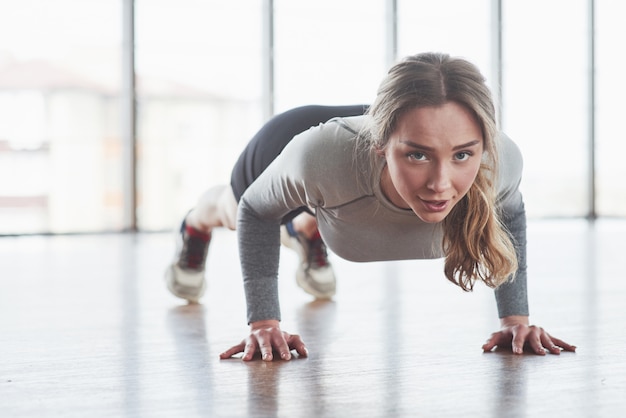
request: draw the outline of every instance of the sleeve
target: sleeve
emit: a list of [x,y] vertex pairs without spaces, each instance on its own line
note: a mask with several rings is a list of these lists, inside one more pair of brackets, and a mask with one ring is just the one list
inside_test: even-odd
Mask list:
[[500,318],[513,315],[529,316],[529,311],[527,289],[526,239],[526,220],[525,211],[522,203],[520,208],[516,211],[512,213],[505,213],[503,216],[503,222],[513,239],[518,259],[518,269],[514,277],[494,290],[497,304],[498,314]]
[[248,323],[266,319],[281,320],[278,292],[278,273],[280,253],[280,227],[282,218],[291,211],[307,205],[307,201],[300,168],[306,162],[296,163],[290,149],[295,146],[296,137],[243,194],[239,202],[237,220],[237,232],[240,261],[247,307],[247,317]]
[[246,199],[242,198],[239,205],[237,230],[241,267],[243,278],[247,309],[247,319],[248,323],[266,319],[272,319],[281,320],[281,315],[278,294],[278,272],[280,248],[280,218],[267,220],[261,219],[255,212]]
[[527,290],[526,237],[526,216],[523,199],[519,187],[521,180],[523,165],[522,155],[517,145],[503,134],[501,139],[498,193],[498,204],[501,214],[501,219],[510,234],[516,249],[518,261],[518,269],[515,275],[509,280],[495,289],[495,295],[499,318],[508,316],[515,315],[529,316],[529,311]]

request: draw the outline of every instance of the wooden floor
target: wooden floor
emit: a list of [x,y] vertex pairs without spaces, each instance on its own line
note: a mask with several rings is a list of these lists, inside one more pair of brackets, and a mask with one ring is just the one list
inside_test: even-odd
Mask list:
[[578,352],[541,357],[531,355],[515,356],[507,352],[482,353],[480,346],[498,326],[492,291],[481,286],[468,295],[443,279],[440,261],[354,264],[332,257],[339,280],[338,294],[333,302],[314,302],[295,286],[295,255],[284,249],[280,284],[284,329],[301,334],[310,349],[310,358],[268,363],[218,359],[218,353],[242,339],[247,330],[234,233],[225,230],[215,234],[208,261],[209,291],[203,304],[186,306],[166,292],[161,276],[173,252],[172,234],[155,234],[0,238],[0,417],[448,417],[626,417],[626,274],[624,270],[626,220],[604,220],[593,223],[578,221],[534,221],[529,224],[529,267],[532,320],[548,329],[552,334],[578,346]]

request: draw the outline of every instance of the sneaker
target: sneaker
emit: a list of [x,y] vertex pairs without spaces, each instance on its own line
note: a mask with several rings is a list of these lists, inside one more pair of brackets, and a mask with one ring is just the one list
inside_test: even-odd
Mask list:
[[205,265],[211,234],[204,233],[186,225],[186,223],[183,219],[180,230],[177,234],[177,249],[175,258],[166,271],[165,276],[166,283],[170,292],[176,296],[193,303],[198,303],[205,290],[206,284],[204,275]]
[[290,222],[281,228],[281,243],[287,247],[296,251],[300,258],[300,265],[296,273],[296,280],[298,285],[306,292],[320,299],[330,299],[336,292],[336,279],[331,265],[329,261],[326,246],[318,232],[311,240],[306,238],[295,230],[292,223]]

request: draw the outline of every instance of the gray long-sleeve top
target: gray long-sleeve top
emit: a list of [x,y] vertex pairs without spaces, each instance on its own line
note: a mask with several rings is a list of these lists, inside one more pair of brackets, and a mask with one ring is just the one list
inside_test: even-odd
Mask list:
[[[273,162],[245,192],[240,199],[238,213],[238,240],[249,322],[267,319],[281,319],[277,283],[279,260],[281,218],[293,210],[306,205],[314,210],[321,235],[328,247],[340,257],[356,262],[439,258],[443,256],[441,224],[424,223],[410,210],[398,208],[385,197],[380,187],[381,174],[385,164],[384,158],[359,143],[359,132],[367,121],[368,115],[331,120],[296,136]],[[514,279],[498,287],[495,292],[499,316],[528,315],[526,275],[526,224],[523,200],[518,188],[522,171],[522,156],[516,145],[504,134],[498,136],[500,155],[497,204],[501,210],[504,223],[513,237],[518,255],[519,268]]]

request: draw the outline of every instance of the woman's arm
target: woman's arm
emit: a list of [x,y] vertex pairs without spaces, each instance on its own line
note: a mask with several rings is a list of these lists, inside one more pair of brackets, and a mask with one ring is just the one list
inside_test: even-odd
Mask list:
[[514,354],[522,354],[525,346],[538,355],[545,355],[546,351],[553,354],[559,354],[561,350],[570,351],[575,351],[576,347],[550,335],[543,328],[529,324],[529,313],[527,283],[527,263],[526,216],[522,196],[519,190],[522,168],[522,159],[520,151],[511,140],[502,136],[504,152],[501,156],[501,171],[499,197],[499,203],[501,210],[501,219],[510,234],[514,244],[518,260],[518,270],[513,278],[500,286],[495,291],[498,313],[501,324],[501,331],[494,332],[482,347],[484,351],[490,351],[496,347],[510,347]]
[[248,204],[246,200],[242,198],[239,205],[237,230],[240,258],[247,308],[247,319],[249,323],[261,320],[281,320],[278,292],[278,273],[280,250],[280,219],[273,219],[267,220],[259,218]]
[[513,210],[509,210],[502,213],[502,222],[509,232],[513,241],[516,251],[518,262],[518,269],[515,275],[509,280],[498,287],[495,291],[498,313],[500,318],[514,315],[519,316],[529,316],[529,308],[527,290],[527,272],[526,255],[527,251],[526,230],[526,218],[524,206],[520,195],[518,206]]
[[[263,360],[272,361],[274,350],[284,359],[291,359],[290,350],[295,350],[301,355],[306,355],[306,348],[300,337],[281,331],[279,323],[281,316],[278,292],[278,274],[280,251],[280,226],[282,218],[294,210],[309,205],[307,201],[307,192],[303,180],[306,176],[303,170],[310,154],[299,149],[298,141],[294,138],[283,151],[243,194],[239,202],[237,218],[237,231],[240,261],[247,307],[247,319],[250,326],[250,332],[246,338],[220,355],[221,359],[243,352],[243,360],[252,360],[255,353],[261,353]],[[307,135],[318,130],[312,129]]]

